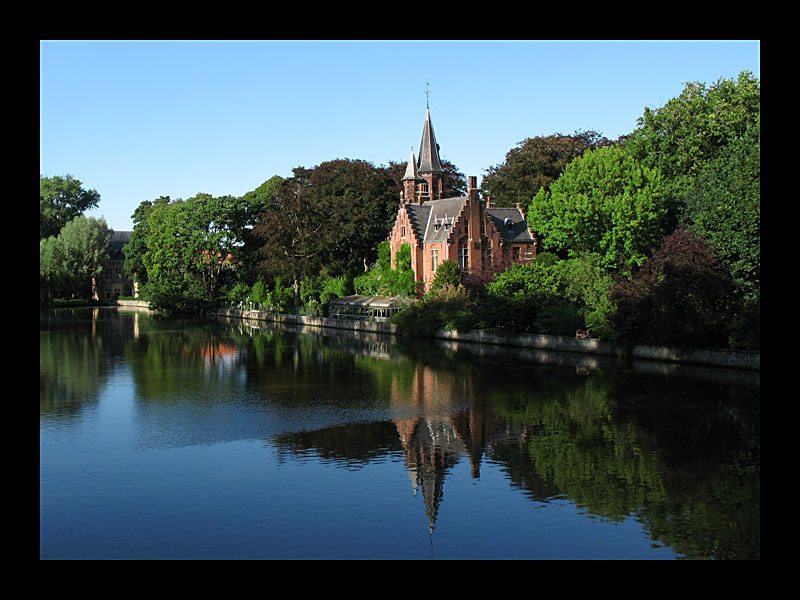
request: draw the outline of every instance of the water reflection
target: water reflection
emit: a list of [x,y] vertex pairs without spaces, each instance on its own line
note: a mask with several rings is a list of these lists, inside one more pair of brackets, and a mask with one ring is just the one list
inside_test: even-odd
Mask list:
[[589,517],[609,522],[639,521],[655,545],[663,545],[688,558],[760,558],[760,418],[758,373],[694,368],[556,353],[448,343],[433,344],[353,332],[311,329],[303,331],[250,327],[240,322],[180,323],[161,321],[144,314],[105,313],[101,310],[42,322],[40,338],[40,416],[46,420],[69,419],[97,402],[106,381],[123,364],[135,386],[135,430],[138,447],[187,446],[257,438],[283,456],[310,457],[351,471],[387,461],[401,463],[409,476],[409,493],[421,496],[429,527],[433,530],[445,499],[445,487],[458,465],[467,464],[469,477],[479,481],[485,464],[501,470],[509,484],[536,504],[569,499]]

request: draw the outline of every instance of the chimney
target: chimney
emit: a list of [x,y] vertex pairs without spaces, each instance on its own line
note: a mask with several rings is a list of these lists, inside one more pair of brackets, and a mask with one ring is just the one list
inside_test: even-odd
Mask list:
[[477,187],[477,176],[469,176],[468,181],[468,194],[469,200],[477,202],[479,199],[479,191]]
[[486,207],[488,208],[492,208],[492,199],[491,195],[488,195],[487,198],[486,203]]

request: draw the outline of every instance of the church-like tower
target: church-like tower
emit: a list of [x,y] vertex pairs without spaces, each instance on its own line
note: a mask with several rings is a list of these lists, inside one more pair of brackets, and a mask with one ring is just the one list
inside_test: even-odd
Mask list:
[[439,155],[439,147],[436,141],[430,117],[429,107],[426,107],[426,116],[419,151],[419,158],[415,161],[413,150],[405,173],[402,179],[403,191],[403,202],[421,204],[428,200],[437,200],[442,197],[444,172]]
[[456,262],[465,281],[473,282],[477,285],[514,263],[523,263],[535,258],[537,241],[528,227],[525,215],[519,206],[515,208],[493,207],[489,199],[481,201],[476,176],[469,176],[467,194],[463,196],[443,197],[443,169],[427,105],[426,116],[417,159],[412,148],[407,167],[401,181],[402,185],[401,198],[395,222],[389,236],[393,269],[397,269],[397,255],[406,244],[411,249],[411,265],[417,284],[416,296],[421,297],[429,291],[439,266],[446,260]]

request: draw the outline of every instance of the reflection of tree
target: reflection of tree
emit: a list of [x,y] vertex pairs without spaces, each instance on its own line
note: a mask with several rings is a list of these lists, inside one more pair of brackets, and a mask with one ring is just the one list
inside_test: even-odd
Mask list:
[[54,418],[77,413],[87,403],[95,403],[112,367],[107,355],[122,353],[126,340],[133,336],[132,318],[118,318],[114,309],[81,308],[51,310],[40,315],[40,414]]
[[381,338],[366,340],[340,335],[310,335],[267,328],[254,333],[235,325],[220,329],[201,326],[174,329],[175,325],[148,322],[137,340],[128,340],[125,352],[136,378],[140,398],[165,405],[177,393],[186,403],[219,405],[219,396],[245,398],[251,411],[267,406],[285,415],[323,415],[317,425],[269,437],[280,452],[314,455],[347,468],[358,468],[389,456],[402,456],[415,493],[421,495],[430,524],[434,526],[444,494],[444,481],[460,461],[468,460],[472,478],[480,478],[482,461],[489,459],[501,468],[510,482],[534,501],[567,498],[589,513],[614,522],[636,517],[653,539],[688,557],[746,558],[759,557],[760,459],[758,388],[609,369],[575,369],[526,363],[503,356],[479,357],[456,350],[446,351],[405,341],[401,346]]
[[527,450],[537,476],[550,483],[588,512],[615,521],[636,516],[655,539],[689,558],[759,558],[760,501],[758,416],[753,414],[752,389],[749,401],[732,402],[733,394],[723,386],[617,373],[606,377],[598,372],[573,389],[566,386],[556,393],[542,393],[547,387],[546,383],[531,389],[531,400],[523,405],[501,401],[494,406],[512,422],[528,424]]

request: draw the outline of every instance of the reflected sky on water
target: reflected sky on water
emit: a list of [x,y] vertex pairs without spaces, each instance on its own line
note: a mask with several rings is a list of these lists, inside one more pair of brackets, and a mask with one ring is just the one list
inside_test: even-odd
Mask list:
[[705,368],[469,344],[439,343],[328,329],[282,330],[235,321],[196,322],[162,320],[142,312],[107,309],[75,309],[43,313],[40,323],[40,557],[45,558],[466,558],[752,559],[760,557],[760,376],[758,372]]

